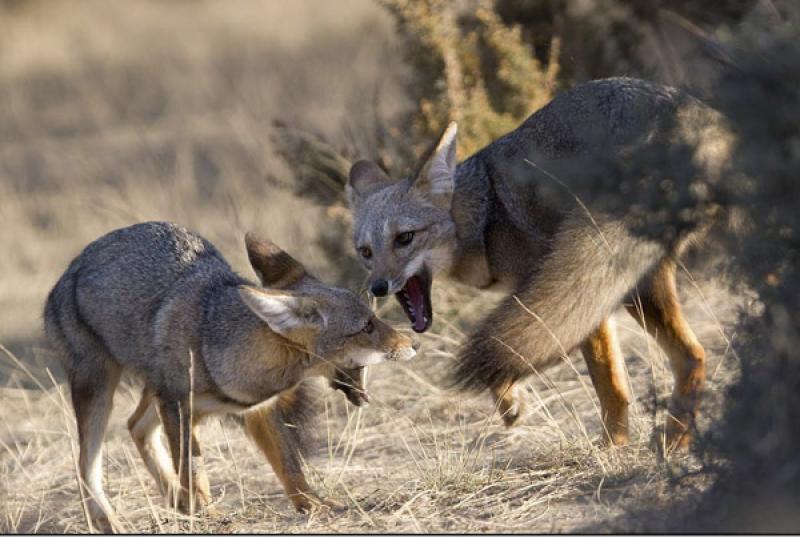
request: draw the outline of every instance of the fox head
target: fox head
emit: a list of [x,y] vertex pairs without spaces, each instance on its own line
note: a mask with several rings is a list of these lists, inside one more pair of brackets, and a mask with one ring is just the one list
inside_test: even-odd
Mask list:
[[353,241],[359,258],[370,273],[369,288],[374,296],[394,294],[411,322],[414,332],[424,332],[431,326],[433,317],[430,294],[433,274],[451,269],[457,243],[455,223],[451,213],[456,161],[456,124],[451,122],[435,145],[426,153],[417,172],[410,177],[395,181],[390,180],[376,164],[370,161],[358,161],[351,168],[346,193],[353,216]]
[[410,360],[416,353],[416,346],[410,337],[396,331],[376,317],[365,302],[351,291],[326,285],[309,274],[302,265],[269,240],[247,233],[245,240],[249,259],[261,282],[262,287],[243,285],[239,287],[239,294],[246,305],[265,323],[268,328],[315,357],[337,368],[354,369],[388,360],[397,361]]

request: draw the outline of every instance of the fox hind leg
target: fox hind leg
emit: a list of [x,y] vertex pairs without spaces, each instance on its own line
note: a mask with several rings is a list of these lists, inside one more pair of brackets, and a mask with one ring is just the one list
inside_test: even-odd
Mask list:
[[607,440],[616,445],[628,444],[629,439],[628,407],[631,399],[627,377],[624,367],[624,360],[616,340],[616,331],[608,318],[582,343],[581,348],[584,357],[601,406],[601,412]]
[[500,414],[506,427],[510,428],[516,425],[525,410],[524,401],[518,396],[518,388],[516,382],[512,380],[504,380],[501,384],[491,387],[492,396],[495,398],[497,410]]
[[669,406],[670,415],[666,427],[666,448],[671,449],[684,449],[689,444],[705,379],[705,352],[683,315],[678,299],[675,280],[676,266],[674,260],[667,260],[658,267],[644,292],[640,291],[638,297],[634,297],[633,304],[625,305],[629,312],[653,336],[669,358],[675,383]]
[[71,394],[77,422],[80,449],[79,464],[79,473],[88,515],[102,532],[123,531],[123,527],[118,520],[104,491],[102,481],[103,440],[113,405],[113,395],[120,379],[121,369],[112,361],[98,357],[91,365],[84,360],[70,375]]

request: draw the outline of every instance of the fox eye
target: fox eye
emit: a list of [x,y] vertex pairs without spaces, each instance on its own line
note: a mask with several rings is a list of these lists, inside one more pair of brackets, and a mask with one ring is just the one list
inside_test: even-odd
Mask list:
[[395,243],[399,246],[406,246],[410,244],[413,240],[415,232],[413,231],[407,231],[409,232],[404,232],[397,235],[395,239]]
[[367,334],[371,334],[374,330],[374,325],[372,321],[368,320],[362,331],[363,332]]
[[363,246],[358,249],[359,254],[365,259],[368,259],[372,257],[372,252],[370,248],[366,246]]

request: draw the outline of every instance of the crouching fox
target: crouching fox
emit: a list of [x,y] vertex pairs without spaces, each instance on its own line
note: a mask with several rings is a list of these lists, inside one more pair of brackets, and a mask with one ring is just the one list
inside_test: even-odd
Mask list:
[[[145,381],[141,400],[127,425],[144,462],[166,498],[172,497],[183,512],[204,507],[210,500],[208,480],[202,470],[201,451],[193,427],[208,414],[224,412],[242,413],[247,433],[267,458],[295,507],[304,511],[320,500],[310,491],[301,467],[303,420],[309,411],[306,377],[325,376],[357,406],[367,400],[361,374],[365,366],[385,360],[408,360],[415,355],[416,344],[375,317],[363,300],[348,290],[328,286],[307,273],[303,266],[270,242],[249,232],[245,239],[249,260],[260,280],[259,286],[237,275],[215,247],[200,236],[172,223],[149,222],[114,231],[89,244],[71,263],[48,296],[44,312],[45,335],[65,366],[77,421],[80,447],[79,468],[82,492],[90,518],[103,530],[122,530],[102,487],[102,442],[112,406],[112,397],[123,370],[134,372]],[[165,448],[157,429],[160,421],[168,443]]]
[[670,359],[675,382],[666,441],[671,447],[687,445],[704,381],[705,352],[682,315],[675,284],[676,263],[688,244],[707,224],[685,225],[672,237],[650,237],[634,231],[624,214],[594,210],[568,196],[568,203],[551,195],[555,189],[587,191],[600,175],[606,184],[624,179],[612,173],[627,166],[642,173],[634,181],[646,182],[657,161],[639,158],[641,148],[656,150],[675,148],[678,139],[686,141],[690,150],[683,158],[692,162],[699,179],[717,181],[727,152],[718,113],[678,90],[635,79],[617,78],[584,83],[560,95],[512,131],[460,163],[456,163],[456,125],[452,122],[422,161],[416,174],[392,181],[374,162],[359,161],[352,166],[346,192],[353,215],[353,239],[359,258],[370,272],[369,288],[376,297],[395,294],[416,332],[426,332],[434,320],[430,290],[434,276],[441,273],[479,288],[501,288],[511,293],[464,342],[453,377],[455,386],[472,390],[492,390],[507,426],[517,422],[523,404],[515,395],[515,383],[574,349],[581,348],[597,393],[608,438],[615,443],[627,442],[629,391],[623,363],[608,316],[621,304],[655,337]]

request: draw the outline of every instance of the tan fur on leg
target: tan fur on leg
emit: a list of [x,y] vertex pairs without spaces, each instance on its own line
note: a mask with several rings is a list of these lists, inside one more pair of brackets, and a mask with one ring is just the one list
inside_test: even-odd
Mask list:
[[73,380],[71,384],[72,399],[77,421],[80,448],[79,465],[80,479],[88,515],[101,532],[124,532],[124,527],[116,517],[109,501],[105,494],[102,481],[103,439],[112,407],[113,394],[119,381],[120,369],[111,364],[105,364],[103,369],[98,369],[97,378],[94,382]]
[[516,383],[511,381],[507,381],[498,387],[492,387],[492,393],[496,401],[497,408],[503,420],[506,427],[511,428],[517,423],[524,411],[524,402],[518,397]]
[[155,401],[151,392],[144,388],[139,405],[129,419],[128,424],[129,431],[148,470],[158,484],[159,490],[164,498],[168,498],[169,491],[177,486],[177,478],[171,457],[159,434],[158,427],[160,423]]
[[628,386],[628,381],[624,366],[624,359],[617,344],[615,329],[609,320],[605,320],[596,331],[591,334],[581,346],[596,393],[600,402],[602,418],[606,433],[606,439],[617,445],[627,444],[629,440],[628,406],[631,398]]
[[308,419],[308,407],[312,398],[305,386],[301,385],[291,390],[286,391],[267,406],[262,406],[245,414],[245,427],[248,435],[267,458],[295,508],[299,511],[306,512],[316,507],[340,508],[339,504],[329,501],[324,501],[314,494],[303,473],[301,456],[303,448],[304,421]]
[[705,379],[705,352],[683,316],[677,295],[675,280],[676,263],[670,260],[662,264],[654,274],[648,289],[640,295],[640,303],[626,306],[632,316],[640,322],[657,341],[670,359],[675,384],[670,404],[670,414],[666,429],[666,445],[668,449],[685,449],[689,444]]

